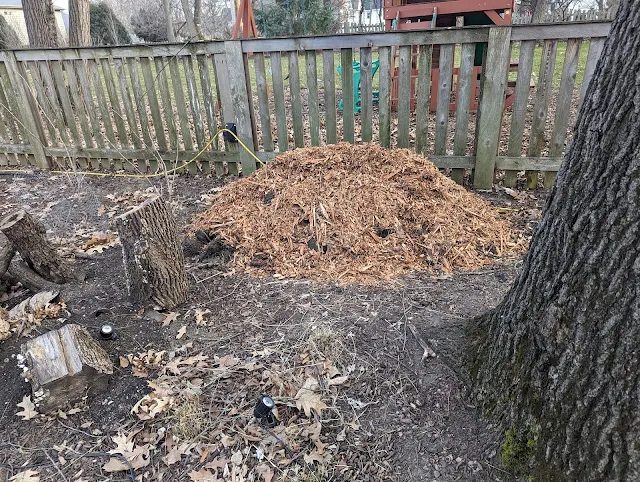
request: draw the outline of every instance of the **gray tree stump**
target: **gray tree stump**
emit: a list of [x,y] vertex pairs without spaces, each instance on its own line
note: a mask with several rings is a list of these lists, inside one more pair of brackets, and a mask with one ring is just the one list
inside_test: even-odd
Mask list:
[[149,302],[164,309],[169,309],[186,301],[188,293],[188,280],[184,262],[184,258],[174,219],[170,209],[159,196],[146,201],[141,205],[116,218],[115,222],[119,235],[123,253],[128,294],[135,303],[144,304]]
[[26,375],[32,386],[33,398],[40,412],[48,412],[80,400],[87,395],[92,395],[106,389],[109,375],[113,373],[113,365],[104,349],[94,340],[84,328],[78,325],[68,324],[59,329],[44,334],[22,345],[22,354],[25,358],[27,370]]
[[45,279],[54,283],[64,283],[73,279],[83,278],[82,273],[74,271],[73,265],[60,257],[55,248],[46,238],[46,230],[42,224],[34,219],[26,211],[20,210],[6,217],[0,221],[0,229],[13,245],[30,268]]

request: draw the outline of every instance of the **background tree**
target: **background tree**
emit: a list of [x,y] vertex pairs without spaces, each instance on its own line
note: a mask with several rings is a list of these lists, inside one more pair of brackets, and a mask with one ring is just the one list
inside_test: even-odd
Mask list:
[[166,42],[169,40],[168,35],[167,20],[163,13],[163,9],[158,5],[157,9],[141,8],[135,14],[131,16],[130,21],[132,29],[136,36],[147,42]]
[[260,9],[254,9],[254,13],[258,30],[264,37],[279,36],[292,36],[316,34],[317,35],[333,33],[337,27],[337,9],[332,2],[321,0],[276,0]]
[[59,34],[56,22],[53,4],[52,0],[22,0],[23,9],[30,47],[34,48],[47,47],[57,47],[59,44]]
[[507,430],[502,461],[517,466],[522,464],[535,480],[640,481],[640,279],[640,99],[640,0],[624,0],[608,37],[577,120],[575,134],[522,267],[509,293],[496,309],[476,321],[473,334],[471,373],[475,394],[485,412],[499,419]]
[[7,22],[4,16],[0,15],[0,49],[11,49],[20,48],[22,45],[22,43],[14,30]]
[[109,45],[128,44],[132,42],[126,29],[116,16],[110,7],[104,1],[96,4],[90,3],[90,25],[91,41],[93,45]]
[[170,42],[176,42],[175,32],[173,23],[171,7],[170,0],[163,0],[163,8],[165,19],[166,32],[167,40]]
[[69,46],[87,46],[91,44],[90,25],[90,9],[89,0],[69,0]]

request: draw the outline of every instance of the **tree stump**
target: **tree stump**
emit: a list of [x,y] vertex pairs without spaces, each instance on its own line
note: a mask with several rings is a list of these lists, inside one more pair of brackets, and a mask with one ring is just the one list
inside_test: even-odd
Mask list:
[[184,257],[172,213],[161,198],[156,196],[115,219],[123,252],[128,294],[133,301],[140,304],[151,302],[163,309],[169,309],[186,301],[188,292],[188,280],[184,262]]
[[16,252],[15,248],[11,242],[0,232],[0,278],[4,275],[7,270],[12,259]]
[[25,211],[21,210],[4,218],[0,223],[0,229],[13,245],[30,268],[45,279],[57,284],[64,283],[78,277],[71,264],[60,257],[55,248],[46,238],[46,230],[42,224],[34,219]]
[[25,373],[32,386],[33,398],[40,412],[48,412],[80,400],[87,395],[92,395],[106,389],[109,375],[113,373],[113,365],[104,349],[94,340],[84,328],[78,325],[68,324],[59,329],[44,334],[22,345],[22,354],[25,359],[27,371]]

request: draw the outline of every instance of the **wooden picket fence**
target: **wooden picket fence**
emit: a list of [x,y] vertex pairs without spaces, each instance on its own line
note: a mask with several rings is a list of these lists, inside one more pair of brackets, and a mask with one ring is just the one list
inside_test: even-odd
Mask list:
[[[526,171],[529,187],[535,187],[541,170],[548,188],[560,165],[570,124],[571,105],[582,99],[610,27],[608,21],[578,24],[478,27],[296,38],[258,39],[126,47],[0,51],[0,166],[38,166],[42,168],[120,170],[148,173],[181,166],[207,145],[224,125],[234,125],[242,142],[264,162],[293,147],[350,142],[377,142],[386,147],[414,148],[461,182],[466,171],[477,188],[491,188],[498,172],[504,185],[515,185],[519,172]],[[256,169],[256,160],[236,143],[217,137],[197,161],[188,165],[184,171],[223,174],[249,173]],[[578,92],[575,81],[581,43],[588,51],[582,86]],[[474,53],[477,42],[486,46],[480,80],[475,79]],[[552,86],[558,45],[566,49],[558,88]],[[354,89],[351,66],[356,59],[360,65],[360,90]],[[535,51],[541,51],[540,69],[531,88]],[[519,48],[517,74],[513,70],[512,48]],[[354,95],[361,95],[360,113],[354,112]],[[438,95],[435,113],[429,112],[433,93]],[[510,84],[510,106],[505,109],[505,89]],[[391,110],[393,90],[397,92],[397,113]],[[553,92],[555,117],[548,119]],[[380,62],[375,79],[372,75],[374,61]],[[338,63],[343,67],[343,76],[335,74]],[[471,111],[472,99],[478,106],[477,114]],[[340,99],[344,110],[336,109]]]

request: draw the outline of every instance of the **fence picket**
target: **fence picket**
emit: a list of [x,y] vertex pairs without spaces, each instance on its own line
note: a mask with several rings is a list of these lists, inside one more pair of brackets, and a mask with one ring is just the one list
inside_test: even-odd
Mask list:
[[390,59],[391,57],[391,47],[380,47],[378,51],[380,63],[379,68],[380,75],[379,80],[379,89],[380,93],[379,98],[379,131],[380,143],[383,147],[390,148],[390,110],[391,106],[390,101],[391,71]]
[[[114,59],[114,67],[116,71],[116,77],[119,79],[120,89],[122,96],[122,101],[128,125],[128,131],[134,147],[138,149],[142,147],[142,140],[136,118],[132,100],[131,99],[131,93],[127,79],[125,67],[123,59]],[[130,162],[125,163],[124,168],[129,171],[134,171],[138,170],[139,163],[137,159],[130,159]]]
[[360,101],[361,109],[360,113],[361,129],[361,137],[363,142],[368,142],[372,140],[372,115],[373,111],[372,72],[372,53],[370,47],[364,47],[360,49]]
[[87,65],[88,71],[90,71],[92,76],[92,80],[95,92],[96,99],[98,103],[101,119],[104,126],[104,131],[107,141],[108,147],[112,148],[116,146],[116,141],[112,122],[107,102],[107,97],[104,92],[102,75],[101,77],[100,72],[99,63],[94,60],[87,60]]
[[[536,41],[522,41],[520,45],[520,50],[516,83],[515,87],[507,154],[513,157],[522,156],[522,142],[525,125],[525,118],[531,86],[531,79]],[[506,170],[503,182],[506,187],[515,187],[517,180],[517,171]]]
[[[197,58],[198,69],[203,97],[203,101],[209,136],[209,139],[215,135],[218,129],[215,113],[215,106],[208,64],[206,55],[198,55]],[[213,144],[215,149],[218,149],[217,137]]]
[[[167,146],[160,107],[156,90],[156,80],[154,75],[151,61],[149,57],[140,57],[140,69],[142,72],[147,100],[151,114],[156,141],[159,149],[166,150]],[[155,171],[155,166],[152,166],[150,170]]]
[[474,172],[474,187],[482,189],[492,189],[493,183],[504,101],[504,95],[509,62],[511,27],[496,27],[490,29],[485,65],[483,67],[483,84],[481,88],[481,98],[479,102],[479,110],[477,122],[476,157],[476,164]]
[[86,60],[74,61],[74,66],[75,68],[84,106],[86,110],[88,118],[90,122],[93,139],[95,144],[99,147],[105,147],[104,136],[100,127],[95,104],[93,95],[91,91],[90,84],[86,72]]
[[343,109],[342,113],[343,121],[343,141],[354,143],[354,96],[353,73],[353,52],[351,48],[343,48],[341,52],[342,82],[342,91]]
[[[457,80],[457,94],[456,119],[454,139],[454,156],[463,156],[466,154],[470,104],[473,95],[474,97],[476,92],[472,92],[474,69],[475,44],[465,43],[461,49],[461,57]],[[452,169],[451,174],[451,178],[459,184],[462,184],[464,179],[464,169]]]
[[[191,108],[192,120],[195,130],[197,148],[199,149],[203,148],[205,144],[204,135],[204,125],[200,110],[200,104],[193,67],[193,60],[191,56],[187,56],[182,58],[185,75],[187,90],[189,97],[189,103]],[[192,173],[195,165],[193,163],[189,165],[189,169]]]
[[588,86],[594,73],[597,62],[600,57],[604,44],[605,38],[597,38],[595,39],[591,39],[584,73],[582,86],[581,88],[578,109],[579,110],[586,94]]
[[175,104],[178,115],[183,146],[185,150],[193,150],[193,145],[186,103],[181,78],[178,58],[173,58],[169,60],[169,69],[171,76],[171,83],[175,99]]
[[320,145],[320,124],[319,119],[318,96],[317,76],[316,55],[316,51],[307,51],[305,55],[306,67],[306,73],[308,97],[309,115],[309,128],[312,147]]
[[[569,118],[578,64],[578,57],[581,41],[578,39],[569,39],[567,44],[561,80],[557,98],[554,122],[549,149],[549,157],[553,158],[560,157],[563,153]],[[544,177],[544,189],[551,189],[557,174],[555,171],[546,171]]]
[[[530,140],[527,153],[529,157],[539,157],[541,153],[544,140],[544,134],[548,111],[549,96],[552,85],[558,40],[546,40],[543,45],[543,49],[539,75],[536,87],[536,94]],[[538,180],[538,171],[529,170],[526,172],[527,178],[527,184],[529,188],[533,189],[537,186]]]
[[279,152],[283,152],[288,150],[288,130],[286,113],[285,108],[284,89],[284,85],[282,73],[281,56],[281,52],[271,52],[270,57],[272,74],[274,103],[275,109],[277,129],[277,140]]
[[51,142],[56,142],[57,137],[54,118],[55,116],[46,96],[44,91],[45,89],[42,78],[39,71],[37,62],[27,62],[28,70],[31,75],[36,93],[36,102],[42,115],[42,122]]
[[397,143],[397,147],[402,148],[409,148],[410,97],[411,69],[411,55],[412,45],[401,45],[399,49],[398,82],[398,108]]
[[260,119],[261,123],[262,143],[265,151],[270,152],[274,150],[269,104],[269,98],[265,64],[264,55],[261,51],[254,53],[254,60],[256,80],[256,86]]
[[[105,83],[107,93],[109,100],[109,108],[111,111],[118,135],[118,141],[117,146],[122,147],[129,146],[129,142],[126,129],[116,85],[113,78],[112,71],[113,66],[110,59],[100,59],[100,64]],[[119,164],[117,160],[115,164]]]
[[335,144],[337,141],[337,113],[335,85],[335,73],[334,50],[323,50],[323,102],[325,110],[325,122],[326,140],[327,144]]
[[451,84],[453,72],[453,57],[455,46],[454,44],[440,45],[440,51],[438,81],[438,93],[436,115],[435,148],[435,155],[442,155],[446,154],[447,140],[449,117],[449,111],[451,91]]
[[294,134],[295,147],[304,147],[304,132],[302,112],[302,105],[300,89],[300,80],[298,58],[298,51],[292,51],[288,53],[289,78],[291,102],[292,113]]
[[[75,108],[75,115],[77,116],[84,142],[84,146],[80,145],[79,147],[91,148],[95,146],[91,128],[86,113],[85,105],[80,93],[75,66],[73,61],[62,61],[67,75],[67,81],[69,88],[69,92]],[[83,169],[86,169],[88,160],[79,157],[78,162]]]
[[428,148],[428,133],[430,101],[432,53],[433,48],[432,45],[420,45],[418,53],[418,73],[417,84],[416,107],[416,137],[415,144],[417,152],[427,156]]
[[[138,121],[140,125],[144,147],[151,150],[155,149],[150,133],[149,116],[147,112],[144,92],[140,80],[138,66],[138,60],[135,58],[128,58],[127,61],[128,72],[130,77],[133,95],[138,115]],[[146,172],[146,163],[138,162],[138,169],[143,172]]]
[[169,142],[168,146],[169,150],[173,151],[179,148],[178,135],[173,110],[167,75],[169,68],[168,60],[163,57],[155,57],[154,62],[156,75],[155,78],[158,85],[162,104],[162,116],[167,127],[168,138]]

